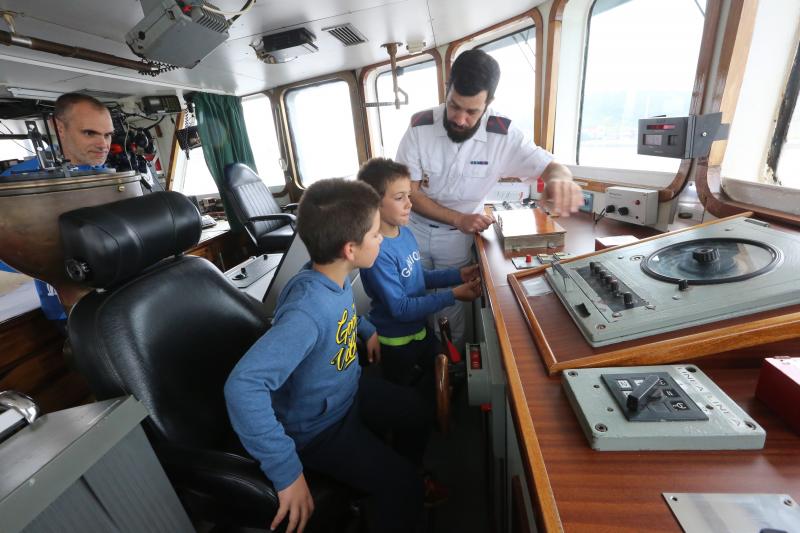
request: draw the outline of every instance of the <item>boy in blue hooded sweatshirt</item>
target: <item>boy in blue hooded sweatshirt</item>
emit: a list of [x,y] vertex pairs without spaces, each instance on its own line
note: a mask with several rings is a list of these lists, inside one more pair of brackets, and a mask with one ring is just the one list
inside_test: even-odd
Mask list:
[[[418,396],[382,380],[362,379],[356,348],[356,333],[366,340],[369,361],[380,360],[380,345],[373,325],[357,316],[348,275],[352,269],[370,267],[378,255],[382,239],[378,207],[380,199],[369,186],[358,182],[333,179],[316,182],[303,194],[298,213],[298,234],[308,249],[311,260],[285,287],[279,298],[272,327],[247,352],[232,371],[224,388],[231,423],[247,451],[255,458],[278,492],[279,509],[269,528],[274,529],[289,515],[288,531],[302,531],[313,510],[313,501],[303,474],[304,466],[326,474],[370,496],[373,530],[384,532],[412,532],[420,521],[424,495],[423,481],[419,473],[429,419]],[[395,441],[409,435],[401,456],[369,430],[394,431]]]
[[381,196],[380,211],[381,224],[380,230],[384,238],[378,257],[371,267],[362,267],[360,273],[365,291],[371,299],[370,319],[377,329],[381,346],[381,364],[385,378],[400,385],[416,385],[426,394],[434,390],[432,385],[434,358],[439,351],[433,334],[428,330],[427,321],[429,316],[459,301],[471,301],[480,296],[481,288],[477,264],[456,268],[430,270],[423,267],[417,241],[411,231],[406,227],[411,209],[411,182],[409,168],[403,164],[384,158],[374,158],[362,165],[357,179],[368,184]]

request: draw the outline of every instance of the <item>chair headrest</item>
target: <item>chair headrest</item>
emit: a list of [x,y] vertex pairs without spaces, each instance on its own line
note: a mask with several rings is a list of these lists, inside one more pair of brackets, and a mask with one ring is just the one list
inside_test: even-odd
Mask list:
[[135,276],[145,269],[168,257],[178,255],[197,244],[201,233],[201,219],[197,209],[188,198],[178,192],[155,192],[154,193],[97,206],[82,208],[64,213],[59,218],[62,246],[68,273],[73,280],[82,282],[96,288],[106,288],[122,282]]
[[249,183],[258,182],[262,181],[260,177],[247,165],[242,163],[232,163],[225,166],[223,174],[226,185],[229,189],[233,189]]

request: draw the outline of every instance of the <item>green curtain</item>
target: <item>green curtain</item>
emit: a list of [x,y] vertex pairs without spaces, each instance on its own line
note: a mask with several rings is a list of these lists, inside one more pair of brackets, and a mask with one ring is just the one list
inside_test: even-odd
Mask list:
[[240,97],[197,92],[190,97],[195,107],[198,129],[207,166],[219,190],[228,219],[233,229],[240,231],[242,227],[234,215],[223,189],[223,171],[225,166],[235,162],[244,163],[257,171],[245,124]]

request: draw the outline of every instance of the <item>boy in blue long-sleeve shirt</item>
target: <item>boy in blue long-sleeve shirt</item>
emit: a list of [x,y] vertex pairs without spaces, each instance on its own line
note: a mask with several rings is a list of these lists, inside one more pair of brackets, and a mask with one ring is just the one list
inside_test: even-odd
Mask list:
[[[377,194],[363,183],[341,180],[323,180],[312,185],[304,194],[298,211],[298,232],[309,251],[311,262],[289,282],[280,295],[272,328],[252,346],[235,367],[224,386],[230,421],[246,449],[256,459],[279,493],[279,509],[271,525],[272,530],[289,514],[289,531],[302,531],[314,507],[302,470],[312,468],[366,493],[372,501],[374,531],[414,531],[421,514],[424,490],[418,469],[424,449],[424,428],[428,422],[421,401],[405,389],[381,380],[362,379],[356,348],[356,333],[366,340],[370,360],[380,358],[380,348],[374,326],[357,316],[348,274],[354,268],[372,266],[382,242]],[[368,428],[411,434],[403,457],[373,434]]]
[[[367,294],[371,299],[370,319],[377,329],[381,346],[381,363],[385,378],[401,385],[412,385],[426,373],[432,379],[434,355],[438,352],[434,337],[427,327],[428,316],[454,304],[455,300],[470,301],[480,296],[480,282],[477,265],[449,269],[427,270],[423,268],[418,245],[414,236],[405,226],[408,222],[411,206],[410,196],[411,188],[410,173],[405,165],[383,158],[373,158],[362,166],[357,178],[367,183],[381,196],[380,211],[381,223],[380,230],[384,238],[379,255],[372,266],[360,270],[362,282]],[[423,380],[423,389],[433,391],[433,387]],[[427,292],[428,289],[440,289],[435,292]]]

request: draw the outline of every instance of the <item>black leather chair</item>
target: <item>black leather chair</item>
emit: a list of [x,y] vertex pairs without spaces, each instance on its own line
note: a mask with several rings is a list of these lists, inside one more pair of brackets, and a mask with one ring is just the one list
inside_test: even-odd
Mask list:
[[282,208],[278,205],[269,189],[259,176],[247,165],[240,163],[231,163],[224,168],[224,187],[227,197],[236,217],[245,228],[259,253],[269,253],[284,252],[291,243],[295,228],[295,215],[285,211],[295,210],[298,204],[289,204]]
[[[98,400],[132,394],[145,405],[151,416],[144,422],[147,434],[176,491],[192,517],[228,526],[268,527],[277,509],[277,494],[254,460],[243,449],[228,420],[222,387],[232,367],[269,325],[262,305],[234,287],[213,264],[202,258],[181,254],[197,243],[200,233],[200,216],[188,198],[174,192],[158,192],[145,196],[69,212],[60,216],[62,242],[70,275],[100,290],[85,295],[72,309],[67,324],[75,365],[87,379]],[[306,472],[316,508],[309,525],[310,531],[338,531],[353,519],[349,511],[350,493],[334,481]]]

